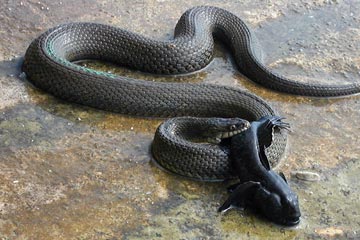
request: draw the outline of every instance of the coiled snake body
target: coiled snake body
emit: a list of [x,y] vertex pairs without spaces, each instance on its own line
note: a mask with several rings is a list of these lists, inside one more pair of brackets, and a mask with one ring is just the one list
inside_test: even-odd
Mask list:
[[[174,39],[166,41],[158,41],[124,30],[110,26],[92,23],[71,23],[52,28],[33,41],[26,52],[23,69],[30,81],[36,86],[62,99],[97,108],[131,115],[164,117],[185,116],[210,117],[239,117],[251,121],[267,115],[275,115],[274,110],[263,100],[253,94],[229,87],[203,84],[150,82],[118,76],[85,68],[74,64],[73,61],[84,59],[99,59],[116,63],[134,69],[157,74],[176,74],[192,72],[205,67],[212,59],[214,43],[213,34],[226,43],[231,49],[239,71],[252,80],[272,89],[294,94],[317,96],[333,96],[346,95],[360,92],[359,85],[325,86],[293,82],[272,72],[263,65],[258,58],[259,50],[256,46],[256,39],[243,21],[228,11],[214,7],[196,7],[184,12],[176,26]],[[193,163],[179,160],[169,163],[159,160],[161,165],[175,172],[181,167],[180,174],[201,179],[222,179],[231,177],[229,161],[214,155],[209,159],[203,159],[199,155],[188,161],[196,161],[196,170]],[[286,135],[277,133],[274,142],[268,153],[270,159],[278,159],[284,151],[286,143]],[[156,147],[157,151],[161,151],[161,147]]]

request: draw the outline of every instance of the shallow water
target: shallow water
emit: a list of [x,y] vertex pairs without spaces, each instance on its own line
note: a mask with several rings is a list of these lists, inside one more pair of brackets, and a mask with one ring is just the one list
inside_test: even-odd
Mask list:
[[[215,59],[204,71],[188,76],[175,77],[176,81],[224,84],[249,90],[270,102],[292,124],[287,155],[280,167],[299,196],[303,216],[299,226],[289,229],[274,225],[248,211],[231,211],[222,215],[215,211],[227,197],[224,183],[211,184],[191,181],[165,173],[152,164],[149,149],[155,129],[162,120],[129,117],[63,102],[33,87],[21,73],[21,58],[32,39],[45,30],[60,23],[78,21],[92,21],[115,25],[159,39],[170,39],[177,20],[184,11],[192,6],[208,4],[208,1],[191,1],[183,2],[162,0],[140,1],[29,1],[5,1],[0,7],[0,62],[0,222],[0,237],[6,239],[237,239],[360,239],[360,191],[358,177],[360,170],[360,96],[332,99],[305,98],[278,93],[254,84],[236,71],[229,54],[223,46],[217,46]],[[359,82],[360,72],[360,27],[360,3],[356,1],[299,1],[279,0],[267,2],[245,0],[240,3],[236,1],[211,1],[212,5],[228,9],[244,19],[254,30],[264,49],[266,63],[276,71],[299,81],[326,83]],[[174,78],[147,75],[99,63],[85,63],[90,67],[133,77],[159,81],[173,81]],[[298,170],[309,171],[320,175],[320,181],[305,181],[297,178],[293,172]]]

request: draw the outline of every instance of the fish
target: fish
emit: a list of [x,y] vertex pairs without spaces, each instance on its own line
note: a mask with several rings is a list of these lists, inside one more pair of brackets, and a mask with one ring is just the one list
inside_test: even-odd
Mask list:
[[301,213],[297,194],[291,189],[283,173],[278,173],[272,170],[265,151],[271,144],[273,140],[274,131],[279,131],[282,129],[290,129],[290,125],[282,120],[285,118],[277,116],[265,116],[256,121],[251,122],[250,128],[231,138],[230,155],[232,170],[239,179],[239,182],[229,187],[230,196],[217,211],[221,212],[225,212],[233,208],[245,209],[249,208],[277,224],[288,226],[292,226],[297,225],[300,221]]

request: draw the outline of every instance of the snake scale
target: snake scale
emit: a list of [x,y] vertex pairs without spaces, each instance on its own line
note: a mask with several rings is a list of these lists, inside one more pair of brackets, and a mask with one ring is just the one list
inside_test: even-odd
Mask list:
[[[71,23],[58,26],[47,31],[33,41],[26,52],[23,67],[28,79],[37,87],[57,97],[68,101],[118,113],[138,116],[159,117],[191,116],[198,117],[238,117],[252,121],[268,115],[275,115],[275,112],[269,104],[253,94],[231,87],[206,84],[151,82],[119,76],[86,68],[72,63],[77,60],[88,59],[99,59],[111,62],[133,69],[156,74],[180,74],[192,72],[202,69],[212,61],[215,37],[229,46],[239,71],[251,80],[271,89],[292,94],[322,97],[348,95],[360,92],[360,86],[355,84],[341,85],[319,85],[295,82],[270,71],[260,60],[260,50],[257,46],[256,38],[244,22],[234,14],[216,7],[200,6],[187,10],[176,24],[174,39],[162,41],[152,39],[115,27],[93,23]],[[179,174],[204,180],[222,179],[231,177],[228,155],[220,155],[209,148],[205,148],[204,153],[189,158],[185,149],[180,152],[167,152],[168,157],[181,157],[168,162],[156,159],[165,168]],[[285,149],[286,143],[286,134],[275,133],[274,141],[268,152],[269,159],[275,162],[279,160]],[[160,145],[167,141],[166,134],[158,129],[154,142],[157,147],[153,147],[153,156],[160,156],[165,148]]]

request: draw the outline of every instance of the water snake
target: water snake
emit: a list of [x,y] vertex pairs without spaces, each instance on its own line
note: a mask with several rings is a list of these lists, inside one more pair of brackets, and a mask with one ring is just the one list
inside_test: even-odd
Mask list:
[[[224,42],[230,48],[239,71],[250,79],[264,86],[275,90],[294,94],[314,96],[341,96],[360,92],[360,87],[354,84],[344,85],[319,85],[295,82],[272,72],[260,61],[260,50],[254,35],[243,21],[235,15],[218,7],[202,6],[186,10],[176,25],[174,39],[162,41],[151,39],[116,27],[94,23],[70,23],[55,27],[42,34],[32,42],[26,52],[23,67],[28,79],[37,87],[61,99],[105,110],[131,115],[157,117],[191,116],[200,117],[238,117],[252,121],[264,116],[275,115],[273,108],[263,100],[253,94],[232,87],[204,84],[151,82],[124,77],[93,70],[74,64],[74,61],[84,59],[99,59],[142,71],[159,74],[177,74],[193,72],[203,68],[213,59],[214,38]],[[195,158],[198,163],[197,175],[187,174],[188,176],[203,179],[222,179],[230,177],[228,161],[214,155],[209,159]],[[286,145],[286,135],[279,133],[274,137],[274,141],[268,152],[268,158],[276,162],[283,153]],[[183,162],[179,158],[178,163],[184,165],[185,170],[192,168],[191,160]],[[204,171],[209,163],[213,164],[212,171]],[[160,146],[156,151],[162,151]],[[176,172],[176,165],[172,170]]]

